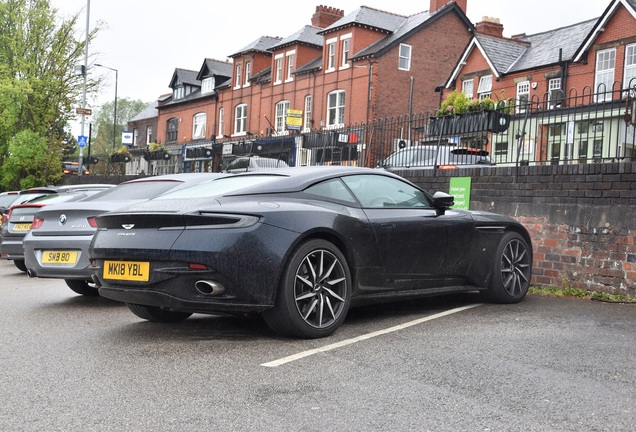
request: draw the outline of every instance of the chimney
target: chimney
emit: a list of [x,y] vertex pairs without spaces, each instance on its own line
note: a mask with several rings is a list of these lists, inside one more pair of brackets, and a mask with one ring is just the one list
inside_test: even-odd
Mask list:
[[312,17],[311,21],[313,27],[324,28],[328,27],[340,19],[344,17],[344,11],[333,7],[325,6],[319,5],[321,6],[316,6],[316,11]]
[[476,23],[475,28],[477,33],[491,36],[499,38],[503,38],[503,26],[498,18],[484,16],[481,22]]
[[467,0],[430,0],[429,12],[433,13],[442,7],[449,3],[456,3],[463,11],[465,15],[467,12]]

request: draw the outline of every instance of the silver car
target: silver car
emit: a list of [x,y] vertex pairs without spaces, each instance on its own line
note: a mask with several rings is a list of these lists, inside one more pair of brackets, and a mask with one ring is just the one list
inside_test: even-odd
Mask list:
[[95,194],[104,189],[94,188],[85,188],[87,189],[69,190],[63,192],[46,194],[30,200],[24,204],[12,205],[4,221],[4,217],[0,229],[0,258],[14,261],[14,265],[21,271],[26,272],[26,267],[24,259],[23,240],[30,229],[34,214],[44,206],[54,204],[78,201],[86,198],[91,195]]
[[285,161],[273,158],[264,158],[257,156],[241,156],[243,157],[238,157],[230,162],[225,170],[227,172],[232,173],[236,173],[260,170],[279,168],[288,167],[288,165]]
[[445,145],[418,145],[398,150],[383,161],[379,163],[379,167],[389,170],[418,169],[454,169],[468,167],[482,167],[495,165],[487,151],[479,149]]
[[114,210],[158,196],[166,192],[189,186],[226,175],[219,173],[185,173],[144,178],[128,181],[78,202],[46,206],[35,214],[32,225],[23,242],[25,263],[28,277],[55,278],[64,279],[69,288],[79,294],[90,296],[98,296],[98,291],[92,283],[92,273],[89,268],[88,249],[96,229],[95,217],[103,213]]

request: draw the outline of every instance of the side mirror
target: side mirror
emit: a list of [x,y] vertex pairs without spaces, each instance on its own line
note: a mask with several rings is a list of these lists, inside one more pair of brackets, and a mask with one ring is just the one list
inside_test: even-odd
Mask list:
[[436,210],[438,215],[442,215],[445,214],[445,211],[454,205],[454,196],[448,194],[443,192],[437,191],[433,196],[433,204]]

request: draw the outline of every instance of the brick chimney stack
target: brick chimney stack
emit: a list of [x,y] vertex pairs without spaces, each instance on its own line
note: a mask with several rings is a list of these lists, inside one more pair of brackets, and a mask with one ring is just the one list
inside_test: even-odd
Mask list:
[[443,6],[449,3],[453,2],[456,3],[463,11],[465,15],[467,12],[467,0],[430,0],[429,12],[433,13]]
[[311,22],[312,22],[312,26],[320,28],[326,28],[340,19],[344,17],[344,10],[332,7],[320,5],[321,6],[316,6],[316,11],[312,17]]
[[481,22],[477,23],[475,27],[477,33],[491,36],[499,38],[503,38],[503,26],[498,18],[484,16]]

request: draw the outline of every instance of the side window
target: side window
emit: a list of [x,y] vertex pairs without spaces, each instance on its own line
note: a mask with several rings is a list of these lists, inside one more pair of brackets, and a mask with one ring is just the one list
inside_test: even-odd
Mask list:
[[354,195],[364,208],[431,208],[431,204],[425,194],[419,189],[410,184],[398,179],[381,175],[353,175],[342,177],[343,182],[347,185]]
[[335,180],[330,180],[319,183],[310,187],[305,190],[306,193],[330,199],[356,204],[358,203],[340,179],[333,179]]

